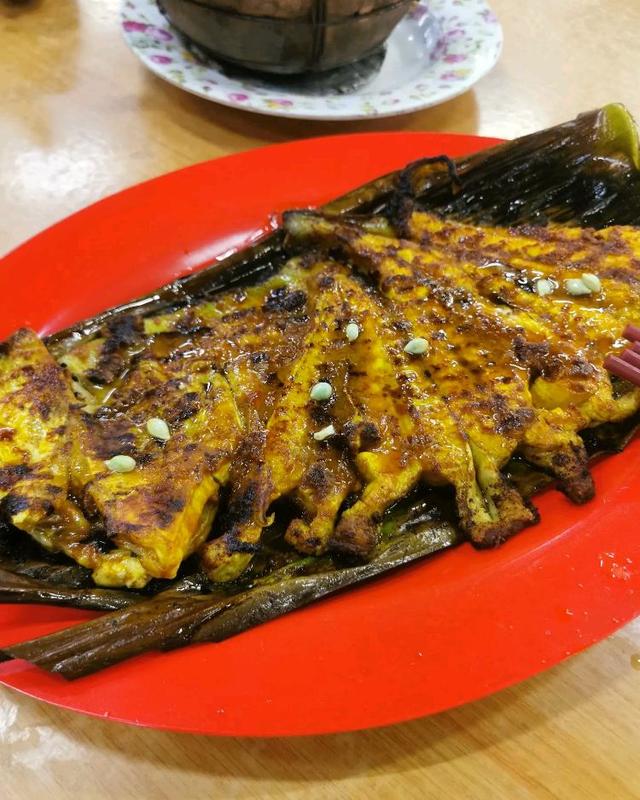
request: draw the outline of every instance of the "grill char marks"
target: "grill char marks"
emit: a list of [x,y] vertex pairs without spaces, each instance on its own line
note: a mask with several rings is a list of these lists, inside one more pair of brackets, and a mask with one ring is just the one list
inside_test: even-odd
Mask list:
[[46,547],[51,548],[56,535],[60,535],[63,548],[68,554],[87,551],[84,544],[89,532],[89,524],[69,494],[70,420],[76,401],[68,386],[64,371],[54,360],[36,334],[27,330],[20,330],[4,344],[0,358],[0,429],[5,433],[0,439],[0,509],[3,516],[16,527],[30,534]]
[[132,315],[128,315],[108,320],[102,332],[103,339],[102,344],[95,366],[87,372],[87,378],[93,383],[103,385],[111,384],[123,371],[130,357],[131,351],[142,346],[143,340],[142,322],[140,318]]
[[[365,559],[376,543],[385,510],[420,484],[453,487],[461,528],[478,547],[495,546],[538,517],[501,472],[514,453],[554,476],[572,501],[585,502],[594,494],[580,431],[600,423],[625,419],[639,407],[640,393],[618,385],[615,396],[602,361],[626,321],[640,318],[640,237],[626,228],[595,232],[486,229],[444,221],[406,208],[402,216],[404,239],[397,238],[387,221],[374,219],[346,223],[306,213],[287,215],[288,236],[307,251],[263,283],[149,317],[129,314],[109,320],[95,338],[81,341],[64,353],[62,370],[33,333],[21,331],[0,352],[0,514],[50,549],[63,551],[91,569],[98,584],[142,587],[152,578],[172,578],[185,557],[197,550],[213,581],[236,579],[260,550],[279,498],[291,499],[297,511],[284,536],[302,554],[318,555],[330,550]],[[603,291],[579,298],[566,294],[563,281],[584,271],[599,275]],[[136,464],[130,472],[112,472],[105,463],[115,456],[131,456]],[[154,416],[168,424],[170,439],[158,441],[146,429]],[[311,390],[320,381],[331,384],[330,396],[312,401]],[[538,295],[536,282],[544,276],[554,288],[551,299]],[[404,350],[411,339],[426,340],[426,352]],[[229,500],[221,520],[215,521],[221,491]],[[346,326],[356,324],[359,336],[346,338]]]
[[[616,399],[601,360],[621,331],[620,310],[633,319],[640,317],[640,310],[632,279],[611,287],[607,300],[616,306],[615,325],[602,298],[574,298],[562,293],[567,305],[551,304],[532,290],[536,279],[556,268],[555,285],[583,270],[600,274],[616,258],[615,267],[635,275],[639,236],[628,229],[580,234],[569,231],[553,253],[552,249],[565,232],[526,238],[517,230],[481,229],[417,213],[410,217],[405,230],[414,241],[396,240],[388,225],[376,220],[350,225],[303,213],[289,215],[286,222],[290,237],[336,252],[375,279],[390,304],[411,323],[412,334],[426,338],[431,346],[421,360],[440,395],[455,413],[470,441],[478,479],[488,506],[502,522],[485,541],[499,541],[535,518],[501,478],[500,471],[512,453],[519,452],[536,465],[554,475],[574,502],[586,502],[594,492],[579,431],[607,420],[621,420],[638,408],[638,392],[628,392]],[[571,256],[572,266],[557,263]],[[537,260],[543,244],[546,259]],[[622,266],[622,239],[626,248]]]
[[[277,395],[268,419],[255,421],[251,435],[257,444],[253,449],[253,461],[244,481],[232,488],[231,508],[244,508],[244,520],[235,519],[223,536],[210,542],[203,550],[203,561],[212,579],[217,581],[234,579],[248,566],[270,520],[269,507],[281,497],[290,496],[295,500],[301,513],[289,526],[285,537],[302,552],[318,553],[323,551],[335,525],[336,516],[344,499],[358,484],[343,452],[331,441],[317,442],[312,435],[322,423],[330,424],[336,409],[329,404],[319,419],[319,406],[309,398],[313,384],[327,377],[331,362],[344,362],[346,340],[341,329],[341,321],[344,313],[340,296],[335,293],[335,283],[326,280],[335,269],[330,263],[317,265],[306,281],[307,291],[277,293],[279,311],[283,298],[298,297],[295,303],[287,303],[291,313],[299,311],[299,299],[304,296],[312,316],[307,335],[299,342],[295,358],[288,367],[282,388]],[[268,301],[262,307],[274,309],[274,303]]]
[[[110,320],[96,338],[72,348],[62,356],[75,386],[85,387],[82,400],[92,397],[83,410],[70,408],[66,440],[69,451],[69,492],[79,499],[88,518],[87,530],[98,532],[102,546],[95,546],[96,536],[87,536],[92,549],[72,554],[93,570],[93,579],[101,585],[143,587],[150,578],[173,578],[182,560],[200,546],[209,533],[216,511],[221,487],[228,483],[232,459],[247,427],[267,411],[281,384],[276,373],[288,363],[306,326],[306,294],[296,288],[296,275],[312,267],[293,267],[265,285],[248,289],[242,296],[226,294],[193,308],[177,309],[151,318],[132,317]],[[160,442],[148,434],[145,423],[156,416],[168,424],[170,440]],[[118,454],[133,457],[136,466],[129,473],[111,472],[104,463]],[[49,542],[52,549],[64,549],[60,536],[52,535]],[[53,362],[66,384],[68,376]]]

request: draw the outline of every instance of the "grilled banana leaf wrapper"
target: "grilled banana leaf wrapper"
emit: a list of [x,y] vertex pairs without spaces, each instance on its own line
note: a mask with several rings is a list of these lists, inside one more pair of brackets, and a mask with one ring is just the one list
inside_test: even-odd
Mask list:
[[[46,670],[70,679],[78,678],[147,651],[172,649],[193,643],[218,642],[327,596],[364,582],[456,544],[460,539],[455,527],[445,520],[435,520],[431,505],[420,501],[388,522],[394,533],[379,545],[370,561],[364,564],[346,564],[329,557],[297,559],[248,585],[239,584],[233,587],[212,586],[201,576],[193,576],[191,591],[187,589],[188,581],[183,582],[182,589],[173,587],[151,598],[130,600],[118,610],[93,620],[53,634],[0,650],[0,660],[24,659]],[[113,607],[122,593],[114,592]],[[70,595],[81,590],[68,590]],[[92,590],[85,590],[89,599]],[[53,597],[56,589],[48,591]]]
[[[48,671],[72,680],[148,651],[172,649],[194,643],[218,642],[328,596],[457,545],[462,539],[451,519],[451,510],[445,499],[432,494],[426,497],[412,499],[390,512],[384,524],[385,538],[367,564],[350,564],[332,557],[299,559],[290,554],[288,563],[249,582],[224,587],[212,585],[205,576],[197,574],[179,580],[153,597],[137,593],[93,588],[65,588],[48,582],[45,572],[38,581],[0,569],[0,600],[4,602],[46,603],[112,611],[95,619],[38,639],[3,648],[0,652],[0,661],[24,659]],[[640,426],[640,420],[637,416],[618,425],[606,425],[588,432],[586,446],[593,459],[623,450]],[[552,484],[554,479],[521,461],[513,460],[504,471],[525,496],[531,496]]]
[[[11,531],[0,532],[0,602],[51,603],[112,612],[97,619],[34,641],[3,649],[2,659],[23,658],[68,678],[79,677],[145,651],[182,646],[190,642],[217,641],[316,600],[458,543],[460,536],[435,493],[393,511],[386,520],[386,534],[366,564],[354,564],[338,556],[303,557],[286,548],[235,583],[216,585],[197,572],[196,566],[186,562],[175,581],[153,581],[139,592],[95,588],[88,571],[61,557],[46,556],[17,541]],[[400,232],[416,209],[434,211],[460,220],[492,224],[547,223],[552,222],[599,227],[637,222],[640,217],[640,186],[637,132],[624,107],[612,104],[560,126],[454,161],[445,156],[427,159],[366,185],[322,209],[329,216],[382,214]],[[286,260],[283,233],[277,231],[252,248],[135,301],[51,336],[46,345],[58,359],[79,341],[90,341],[106,322],[136,314],[142,317],[187,306],[231,286],[261,281],[278,271]],[[638,427],[636,417],[622,423],[593,429],[583,435],[590,456],[621,449]],[[513,459],[503,471],[527,498],[553,480],[523,460]]]
[[60,587],[53,583],[31,578],[0,568],[0,602],[11,603],[23,603],[67,606],[92,610],[102,610],[109,611],[122,609],[140,600],[135,593],[131,592],[111,590],[96,588],[76,588]]
[[[640,150],[635,122],[625,107],[619,104],[610,105],[582,114],[573,120],[458,159],[450,159],[445,155],[428,158],[375,180],[325,205],[322,210],[327,214],[380,214],[396,220],[406,212],[408,200],[420,207],[471,222],[500,225],[523,223],[546,224],[550,221],[597,227],[613,224],[632,224],[640,220]],[[177,280],[149,294],[53,334],[46,343],[57,356],[79,340],[96,334],[106,321],[135,312],[143,315],[188,305],[232,286],[256,281],[280,268],[286,260],[283,231],[278,229],[255,245],[186,277]]]

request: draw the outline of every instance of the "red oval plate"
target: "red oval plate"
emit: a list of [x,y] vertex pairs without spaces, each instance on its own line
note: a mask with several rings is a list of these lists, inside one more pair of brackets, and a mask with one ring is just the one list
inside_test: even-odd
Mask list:
[[[149,654],[72,683],[17,661],[0,665],[0,681],[31,696],[84,713],[157,728],[225,735],[289,735],[343,731],[386,724],[436,712],[480,697],[533,675],[599,640],[640,613],[640,540],[635,522],[640,518],[640,495],[634,483],[640,473],[640,442],[635,441],[621,454],[595,465],[596,499],[583,508],[573,506],[552,490],[537,499],[543,521],[493,552],[478,552],[466,545],[257,628],[221,644],[196,646],[166,654]],[[384,133],[333,137],[276,146],[194,166],[132,188],[96,204],[45,231],[6,257],[0,264],[0,296],[5,297],[0,335],[26,324],[46,333],[146,292],[245,243],[270,226],[270,214],[287,208],[318,204],[419,157],[444,153],[456,156],[493,144],[495,139],[425,133]],[[86,612],[45,607],[0,605],[0,644],[15,643],[92,617]]]

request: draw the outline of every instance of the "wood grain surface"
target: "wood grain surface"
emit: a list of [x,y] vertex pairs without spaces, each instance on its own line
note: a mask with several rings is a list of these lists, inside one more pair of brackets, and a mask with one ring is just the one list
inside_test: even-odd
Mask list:
[[[0,0],[0,254],[44,227],[95,200],[127,186],[181,166],[273,142],[337,132],[372,130],[440,130],[511,137],[570,118],[580,111],[619,99],[640,116],[640,1],[627,0],[492,0],[505,30],[505,49],[498,67],[473,90],[437,108],[407,116],[369,122],[334,124],[275,119],[223,108],[183,93],[149,74],[126,49],[117,24],[119,0]],[[640,799],[640,671],[631,666],[640,647],[640,620],[598,645],[534,679],[479,702],[429,718],[374,731],[299,739],[249,740],[196,737],[136,729],[64,712],[0,688],[0,799],[9,800],[197,798],[455,798],[524,800],[530,798]]]

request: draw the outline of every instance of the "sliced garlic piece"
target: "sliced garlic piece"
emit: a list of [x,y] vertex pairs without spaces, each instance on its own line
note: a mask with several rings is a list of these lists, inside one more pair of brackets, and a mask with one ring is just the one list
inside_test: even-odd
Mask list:
[[428,349],[428,344],[427,340],[421,337],[417,337],[412,339],[405,345],[404,350],[407,353],[411,355],[421,355],[425,353]]
[[331,436],[335,435],[336,431],[334,425],[330,423],[330,425],[318,431],[313,434],[313,438],[317,441],[323,441]]
[[310,391],[310,396],[312,400],[322,402],[331,398],[333,391],[331,384],[324,381],[322,381],[315,384]]
[[360,333],[359,326],[355,323],[349,323],[345,329],[345,333],[346,337],[349,342],[354,342],[358,337]]
[[165,442],[169,440],[171,436],[170,430],[168,425],[162,418],[150,418],[146,424],[147,431],[152,437]]
[[553,282],[551,280],[544,278],[540,278],[535,281],[535,292],[541,297],[547,296],[553,292],[555,287]]
[[570,295],[579,296],[587,295],[591,293],[591,289],[579,278],[571,278],[564,281],[564,285],[566,290]]
[[601,291],[602,287],[601,282],[598,276],[592,273],[582,273],[581,278],[582,282],[593,292],[597,293]]
[[133,471],[136,466],[136,461],[130,456],[122,454],[113,457],[104,463],[111,472],[122,473],[127,473]]

